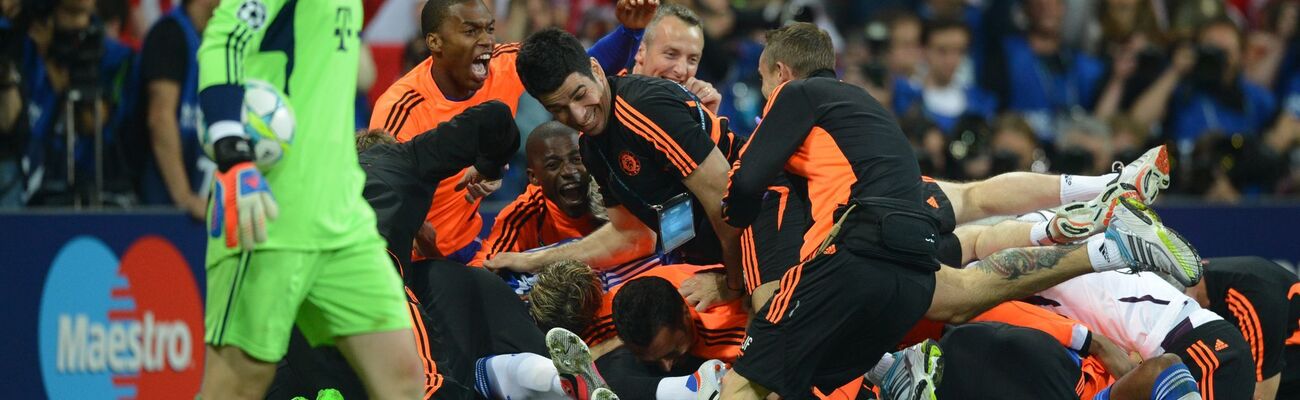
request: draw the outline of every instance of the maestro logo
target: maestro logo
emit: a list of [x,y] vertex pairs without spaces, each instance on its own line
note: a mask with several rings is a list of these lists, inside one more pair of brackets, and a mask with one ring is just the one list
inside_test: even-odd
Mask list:
[[194,277],[181,253],[169,241],[157,236],[144,236],[130,245],[120,259],[99,239],[79,235],[64,245],[54,259],[42,293],[39,313],[38,342],[43,383],[49,398],[87,398],[168,399],[193,397],[200,387],[203,362],[203,328],[202,305]]

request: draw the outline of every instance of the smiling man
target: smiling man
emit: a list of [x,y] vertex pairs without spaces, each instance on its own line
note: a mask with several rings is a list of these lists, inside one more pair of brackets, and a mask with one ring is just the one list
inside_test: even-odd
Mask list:
[[[515,69],[515,59],[519,44],[497,44],[494,37],[495,17],[482,0],[429,0],[420,12],[423,37],[431,55],[386,90],[377,102],[370,123],[370,129],[381,129],[394,134],[399,141],[407,141],[475,105],[491,100],[499,100],[507,104],[513,113],[524,90]],[[444,258],[461,263],[468,262],[480,249],[477,237],[483,223],[478,210],[481,199],[501,185],[499,181],[478,182],[457,190],[456,185],[467,174],[478,174],[471,168],[440,182],[426,218],[436,234],[434,239],[422,237],[418,239],[435,243],[439,254],[421,254],[414,258]],[[599,59],[603,67],[616,68],[628,60],[639,39],[641,29],[650,21],[658,0],[619,0],[616,14],[623,25],[595,44],[587,53]]]
[[679,83],[692,91],[710,111],[717,113],[722,97],[720,93],[709,83],[695,78],[705,45],[702,25],[698,16],[688,8],[675,4],[666,4],[661,6],[649,24],[635,56],[635,63],[631,71],[633,74],[658,77]]
[[[522,83],[559,122],[584,133],[580,139],[583,162],[600,186],[610,223],[577,241],[531,253],[502,253],[484,263],[491,269],[507,268],[519,272],[535,272],[543,266],[562,260],[579,260],[600,270],[653,254],[666,255],[669,261],[699,265],[726,263],[732,291],[740,291],[739,232],[722,221],[721,200],[729,162],[721,149],[731,149],[726,122],[706,111],[695,96],[681,86],[664,80],[638,76],[605,76],[595,59],[585,56],[577,39],[563,31],[548,29],[533,34],[525,41],[517,61]],[[661,226],[690,227],[683,236]]]
[[524,193],[502,209],[488,237],[470,265],[481,266],[485,260],[505,251],[518,252],[585,236],[605,222],[592,214],[589,192],[589,176],[579,151],[578,132],[558,122],[552,121],[537,126],[528,137],[526,145],[528,185]]

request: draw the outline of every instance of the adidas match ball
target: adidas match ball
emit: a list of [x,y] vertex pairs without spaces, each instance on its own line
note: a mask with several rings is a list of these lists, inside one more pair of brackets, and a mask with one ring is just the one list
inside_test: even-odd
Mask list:
[[[253,80],[247,80],[244,86],[245,90],[241,113],[242,124],[253,154],[255,163],[262,172],[269,172],[291,149],[295,127],[295,118],[287,97],[276,87],[266,82]],[[204,131],[202,135],[205,151],[210,159],[215,159],[210,141]]]

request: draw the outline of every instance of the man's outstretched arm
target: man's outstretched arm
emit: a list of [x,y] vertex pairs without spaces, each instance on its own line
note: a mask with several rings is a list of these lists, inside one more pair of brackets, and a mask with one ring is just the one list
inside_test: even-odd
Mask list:
[[501,102],[493,100],[470,108],[446,122],[440,124],[428,133],[415,136],[412,140],[401,144],[410,155],[422,180],[432,185],[472,165],[479,173],[489,180],[499,179],[502,168],[519,147],[519,133],[508,106]]
[[609,222],[581,239],[559,246],[531,253],[517,253],[513,252],[501,253],[484,262],[484,267],[494,270],[505,268],[518,272],[534,273],[547,265],[564,260],[576,260],[587,264],[598,271],[653,254],[656,240],[654,232],[622,206],[612,206],[607,209]]

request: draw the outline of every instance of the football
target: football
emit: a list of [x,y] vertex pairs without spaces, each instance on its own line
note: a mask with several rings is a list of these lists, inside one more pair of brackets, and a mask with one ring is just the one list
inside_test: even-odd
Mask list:
[[[246,137],[251,145],[255,163],[263,173],[269,173],[278,162],[290,152],[295,128],[295,117],[287,98],[278,88],[266,82],[249,79],[244,86],[245,90],[241,117]],[[211,144],[204,131],[202,137],[205,151],[209,158],[213,158]]]

